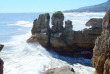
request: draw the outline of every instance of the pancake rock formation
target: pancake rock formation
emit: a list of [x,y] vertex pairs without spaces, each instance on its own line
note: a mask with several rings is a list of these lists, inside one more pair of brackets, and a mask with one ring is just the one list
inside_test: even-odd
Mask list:
[[95,74],[110,74],[110,10],[108,11],[107,11],[103,19],[102,26],[102,30],[103,30],[101,34],[102,35],[98,37],[95,42],[95,46],[93,50],[93,54],[92,61],[93,65],[95,68],[96,69]]
[[[0,57],[0,74],[3,74],[3,65],[4,63]],[[3,49],[4,45],[0,44],[0,51]]]
[[[103,22],[100,19],[94,18],[92,22],[91,20],[85,25],[93,26],[89,29],[85,29],[82,31],[75,31],[71,30],[73,29],[72,21],[70,20],[65,21],[65,26],[63,26],[64,22],[64,16],[62,12],[59,11],[54,13],[53,14],[51,18],[52,22],[51,21],[52,27],[51,29],[49,25],[50,19],[50,17],[49,13],[39,15],[39,18],[35,20],[34,21],[33,23],[32,34],[31,38],[28,39],[27,42],[38,42],[43,46],[48,49],[51,49],[57,52],[62,55],[72,56],[77,57],[82,57],[91,58],[92,56],[92,51],[94,50],[92,50],[95,44],[95,39],[96,41],[97,36],[100,36],[102,31],[102,25],[98,23]],[[95,21],[97,23],[93,24],[93,22]]]

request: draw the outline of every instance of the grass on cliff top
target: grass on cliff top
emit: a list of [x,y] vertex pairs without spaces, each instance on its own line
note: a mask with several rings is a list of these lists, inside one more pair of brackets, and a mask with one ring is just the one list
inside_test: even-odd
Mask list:
[[48,16],[49,14],[50,13],[45,13],[44,16]]

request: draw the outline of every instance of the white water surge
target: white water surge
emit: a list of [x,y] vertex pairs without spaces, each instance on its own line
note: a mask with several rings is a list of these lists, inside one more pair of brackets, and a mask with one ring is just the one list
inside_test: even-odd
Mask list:
[[[40,74],[44,71],[50,68],[59,67],[63,66],[68,65],[73,67],[76,73],[77,74],[93,74],[94,72],[94,68],[88,65],[91,65],[91,61],[90,59],[78,58],[72,58],[68,57],[60,56],[54,52],[52,51],[47,51],[39,44],[38,43],[34,44],[26,43],[26,41],[31,35],[30,30],[28,31],[27,29],[27,33],[22,35],[12,36],[10,42],[6,42],[4,43],[5,47],[4,49],[8,49],[6,48],[9,47],[11,48],[8,50],[4,50],[0,53],[0,57],[4,60],[4,74]],[[86,27],[83,25],[92,17],[103,17],[104,13],[73,13],[65,13],[65,20],[69,19],[73,21],[73,25],[74,25],[73,29],[76,30],[81,30]],[[15,22],[14,26],[18,26],[27,27],[25,28],[30,27],[31,29],[32,25],[32,22],[22,21],[17,21],[17,23]],[[13,24],[9,24],[9,26],[13,26]],[[23,29],[18,29],[21,30]]]

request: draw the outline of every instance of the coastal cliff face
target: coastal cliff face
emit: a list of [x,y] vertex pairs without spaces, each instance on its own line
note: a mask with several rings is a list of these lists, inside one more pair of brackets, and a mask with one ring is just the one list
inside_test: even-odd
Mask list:
[[95,74],[110,74],[110,10],[106,12],[106,14],[103,19],[103,24],[102,22],[103,25],[102,26],[103,32],[102,30],[101,36],[100,36],[96,39],[95,46],[93,50],[93,54],[92,61],[93,65],[95,68],[96,69]]
[[[3,74],[3,65],[4,63],[0,57],[0,74]],[[3,49],[4,45],[1,45],[0,43],[0,51]]]
[[[92,50],[95,44],[94,44],[97,37],[98,36],[100,36],[102,31],[102,25],[98,23],[102,22],[99,20],[101,19],[94,19],[94,21],[90,21],[86,24],[87,26],[89,22],[89,26],[91,24],[93,25],[91,25],[92,27],[89,29],[85,29],[82,31],[73,31],[72,28],[73,28],[72,21],[70,20],[65,21],[65,27],[63,27],[64,16],[62,12],[58,11],[58,12],[53,13],[51,20],[52,18],[52,28],[49,27],[49,25],[50,17],[48,13],[46,14],[41,14],[39,17],[39,18],[34,21],[32,30],[32,34],[31,38],[26,41],[29,42],[38,42],[43,46],[48,49],[51,49],[57,52],[62,55],[66,55],[81,57],[91,58],[92,56]],[[92,24],[95,20],[97,22],[94,24]],[[96,25],[98,26],[93,26],[95,25]]]

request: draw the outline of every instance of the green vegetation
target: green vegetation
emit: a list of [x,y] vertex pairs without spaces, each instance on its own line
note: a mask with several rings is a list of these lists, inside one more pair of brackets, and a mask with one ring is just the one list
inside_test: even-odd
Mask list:
[[52,17],[59,18],[65,19],[64,18],[64,14],[60,11],[56,11],[58,12],[53,13]]
[[52,14],[62,14],[62,15],[64,14],[60,11],[58,11]]
[[45,16],[49,16],[49,13],[44,13],[46,14],[42,14]]

